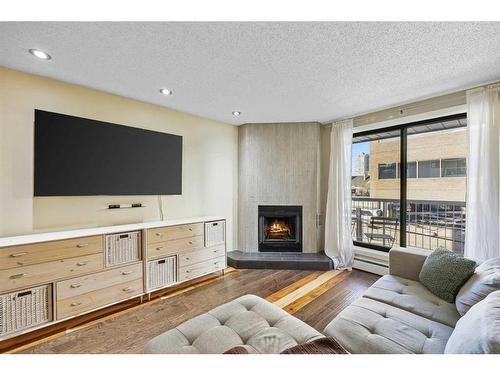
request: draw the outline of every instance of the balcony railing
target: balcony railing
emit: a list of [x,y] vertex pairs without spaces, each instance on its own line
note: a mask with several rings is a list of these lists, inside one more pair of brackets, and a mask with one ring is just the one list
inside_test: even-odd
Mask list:
[[[438,247],[442,247],[459,254],[463,254],[465,235],[465,202],[437,201],[407,200],[406,245],[420,248],[433,250]],[[400,200],[383,199],[360,197],[352,197],[352,234],[353,240],[359,243],[375,245],[389,248],[394,244],[399,244],[400,236],[400,223],[388,220],[387,224],[380,225],[380,220],[376,220],[376,225],[372,217],[390,218],[399,219],[400,215]]]

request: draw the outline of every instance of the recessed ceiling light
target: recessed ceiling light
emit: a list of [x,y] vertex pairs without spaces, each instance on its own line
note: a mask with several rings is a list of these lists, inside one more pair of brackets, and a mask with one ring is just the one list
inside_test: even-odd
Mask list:
[[50,60],[51,58],[51,56],[47,53],[43,51],[36,49],[29,49],[29,53],[36,57],[40,59],[46,60]]
[[161,94],[165,95],[166,96],[172,95],[173,92],[171,92],[173,91],[166,88],[163,88],[159,90]]
[[242,115],[241,114],[241,112],[239,111],[233,111],[232,114],[237,117],[238,116]]

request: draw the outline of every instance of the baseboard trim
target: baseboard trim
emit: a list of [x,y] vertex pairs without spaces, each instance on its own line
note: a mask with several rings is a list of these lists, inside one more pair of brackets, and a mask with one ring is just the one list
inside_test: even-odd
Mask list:
[[379,275],[384,276],[382,275],[386,275],[390,272],[389,271],[388,267],[367,261],[356,259],[355,259],[353,264],[353,268],[368,272]]

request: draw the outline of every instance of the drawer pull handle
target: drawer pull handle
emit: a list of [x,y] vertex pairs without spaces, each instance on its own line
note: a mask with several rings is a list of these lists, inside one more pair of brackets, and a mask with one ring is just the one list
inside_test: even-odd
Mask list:
[[88,247],[89,245],[88,243],[84,243],[82,244],[77,244],[77,247],[80,248]]
[[75,265],[80,266],[84,266],[88,264],[88,261],[81,261],[83,262],[79,262]]
[[156,236],[162,236],[162,234],[160,233],[155,233]]
[[78,288],[82,286],[82,284],[71,284],[70,287],[74,289]]
[[186,273],[190,273],[190,271],[188,270],[186,270]]
[[193,229],[191,228],[189,228],[189,231],[193,231]]
[[17,274],[10,276],[10,279],[18,279],[23,277],[27,275],[26,273],[20,273],[22,274]]
[[189,257],[185,257],[186,260],[190,260],[190,258]]
[[163,246],[159,246],[161,247],[157,247],[155,250],[159,251],[163,249]]
[[81,302],[74,302],[69,305],[72,307],[74,307],[79,306],[83,303]]
[[10,257],[14,258],[21,257],[28,254],[27,252],[23,252],[19,253],[15,253],[10,255]]
[[126,292],[131,292],[135,290],[131,287],[126,287],[128,288],[124,288],[123,291]]
[[132,274],[132,271],[124,271],[123,270],[122,275],[128,275]]
[[194,243],[191,241],[189,241],[189,244],[192,245]]

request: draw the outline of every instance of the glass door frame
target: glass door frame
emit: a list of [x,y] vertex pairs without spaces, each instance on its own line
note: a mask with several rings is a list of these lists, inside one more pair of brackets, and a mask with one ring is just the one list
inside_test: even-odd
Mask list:
[[[399,225],[399,231],[400,235],[398,247],[406,247],[406,240],[407,230],[406,226],[407,222],[407,152],[408,128],[415,126],[430,124],[438,122],[450,121],[464,118],[467,114],[462,112],[457,114],[439,117],[392,126],[365,131],[356,132],[354,128],[353,137],[364,136],[376,134],[384,132],[399,130],[400,148],[399,174],[400,184],[400,197],[399,202],[400,206]],[[390,248],[379,245],[366,243],[353,240],[354,245],[357,246],[385,252],[389,252]],[[437,130],[429,130],[430,133]]]

